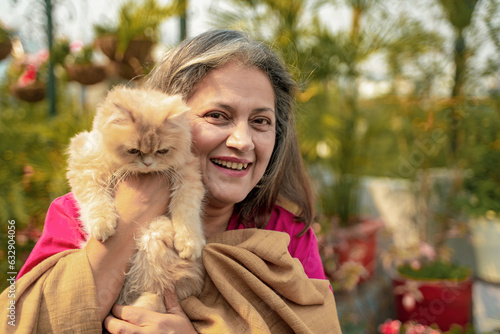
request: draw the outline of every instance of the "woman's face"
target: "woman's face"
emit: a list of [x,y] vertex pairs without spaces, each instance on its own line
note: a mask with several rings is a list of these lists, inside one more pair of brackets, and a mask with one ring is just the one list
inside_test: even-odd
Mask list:
[[194,152],[199,157],[203,181],[207,190],[209,205],[229,205],[242,201],[263,176],[274,148],[276,129],[275,97],[273,88],[267,76],[257,67],[246,67],[234,62],[209,72],[194,88],[194,92],[187,104],[190,108],[190,122],[192,129]]

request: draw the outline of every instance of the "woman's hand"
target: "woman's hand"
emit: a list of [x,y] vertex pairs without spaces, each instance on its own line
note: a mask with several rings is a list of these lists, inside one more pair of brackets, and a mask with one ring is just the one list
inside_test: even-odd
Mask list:
[[90,238],[85,247],[96,285],[100,316],[101,321],[108,315],[120,292],[124,281],[124,277],[130,263],[130,259],[136,251],[134,236],[140,227],[146,225],[155,218],[167,212],[170,195],[170,184],[162,176],[151,174],[143,174],[141,175],[131,176],[123,180],[117,185],[115,193],[115,205],[118,215],[118,219],[115,234],[103,242]]
[[154,312],[140,307],[126,306],[115,304],[112,310],[112,314],[108,315],[104,321],[104,325],[109,333],[166,333],[171,334],[178,333],[191,334],[196,332],[191,322],[180,306],[175,292],[169,292],[165,294],[165,305],[167,310],[166,314]]
[[167,213],[170,196],[170,184],[164,177],[154,174],[131,175],[118,184],[115,193],[115,207],[119,216],[119,224],[121,223],[123,227],[133,225],[141,226],[151,222],[154,218]]

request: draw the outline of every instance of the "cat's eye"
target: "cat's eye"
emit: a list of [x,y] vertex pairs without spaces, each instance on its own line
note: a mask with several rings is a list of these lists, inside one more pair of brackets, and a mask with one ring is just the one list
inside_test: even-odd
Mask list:
[[161,154],[162,155],[168,153],[169,150],[167,149],[163,149],[156,151],[157,154]]
[[130,149],[126,152],[133,155],[137,155],[142,153],[137,149]]

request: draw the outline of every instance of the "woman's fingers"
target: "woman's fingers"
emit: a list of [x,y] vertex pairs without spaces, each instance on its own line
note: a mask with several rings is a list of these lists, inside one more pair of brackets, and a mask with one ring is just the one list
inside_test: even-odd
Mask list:
[[104,322],[104,326],[107,331],[112,334],[115,333],[137,333],[140,328],[140,327],[135,324],[119,319],[114,316],[110,314],[105,318]]
[[144,308],[132,306],[126,306],[115,304],[110,315],[105,319],[104,324],[105,328],[111,333],[169,333],[174,334],[178,333],[187,334],[196,333],[190,321],[185,314],[179,304],[175,293],[165,296],[165,301],[167,308],[167,314],[159,313],[148,310]]
[[169,291],[167,290],[164,295],[165,306],[168,314],[174,314],[184,316],[187,318],[179,303],[177,295],[174,291]]
[[147,332],[150,324],[154,324],[159,314],[140,307],[119,305],[120,304],[115,304],[112,309],[112,313],[105,319],[104,324],[105,328],[111,333],[130,333]]
[[131,306],[127,306],[115,304],[112,309],[112,315],[118,319],[124,320],[132,324],[141,326],[143,323],[144,313],[149,311],[145,309],[137,307]]

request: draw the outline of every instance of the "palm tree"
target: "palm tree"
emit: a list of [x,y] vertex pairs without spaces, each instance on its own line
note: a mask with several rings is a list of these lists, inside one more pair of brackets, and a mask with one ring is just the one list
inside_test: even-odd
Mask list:
[[[455,66],[454,82],[450,94],[451,99],[454,101],[463,96],[463,89],[465,81],[465,76],[467,68],[467,46],[464,31],[470,26],[476,6],[479,0],[437,0],[442,8],[446,19],[453,28],[455,34],[454,49],[454,68]],[[461,117],[457,108],[452,107],[450,115],[452,127],[450,125],[450,151],[454,164],[456,157],[456,153],[458,145],[458,127]]]

